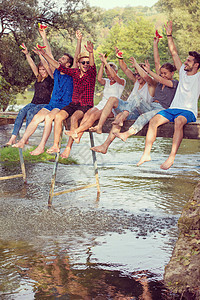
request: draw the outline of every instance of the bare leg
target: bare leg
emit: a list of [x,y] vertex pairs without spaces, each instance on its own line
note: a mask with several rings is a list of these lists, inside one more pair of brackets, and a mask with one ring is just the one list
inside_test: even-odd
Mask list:
[[60,151],[59,146],[59,142],[62,131],[62,122],[66,119],[67,119],[69,115],[65,110],[61,110],[55,115],[54,124],[54,143],[52,147],[47,150],[47,153],[51,154],[56,153]]
[[[73,115],[71,117],[71,131],[73,131],[78,127],[78,123],[79,119],[81,119],[83,117],[84,113],[82,111],[78,110],[76,111],[75,111]],[[68,158],[73,144],[73,140],[72,137],[69,137],[68,143],[64,151],[61,155],[62,158]]]
[[73,138],[76,143],[79,143],[80,141],[80,139],[84,131],[88,129],[95,121],[99,119],[101,114],[102,110],[98,110],[97,108],[92,108],[85,114],[83,120],[82,120],[80,125],[77,129],[68,131],[65,131],[65,133]]
[[73,144],[73,140],[72,137],[69,137],[68,143],[65,149],[60,156],[63,158],[68,158],[70,154],[71,149]]
[[123,126],[123,123],[125,119],[129,116],[129,111],[124,111],[120,113],[119,113],[115,119],[112,123],[112,124],[116,125]]
[[113,125],[111,130],[106,140],[102,145],[93,147],[90,149],[96,152],[103,153],[101,154],[106,154],[108,149],[108,148],[115,138],[116,137],[115,133],[118,132],[120,132],[121,128],[121,126],[117,125]]
[[174,122],[174,132],[172,146],[171,152],[168,158],[160,167],[162,169],[166,170],[170,168],[173,164],[175,159],[175,156],[177,152],[183,138],[183,126],[187,123],[187,119],[184,116],[180,116],[176,118]]
[[134,135],[136,133],[134,129],[130,127],[128,131],[124,132],[117,132],[115,133],[116,137],[120,138],[121,140],[125,142],[129,136]]
[[95,132],[100,134],[102,133],[102,129],[103,125],[104,124],[106,120],[109,116],[112,111],[113,108],[117,108],[119,101],[116,97],[110,97],[107,102],[102,111],[100,119],[97,125],[89,128],[90,131]]
[[169,120],[159,114],[155,116],[150,120],[148,129],[146,137],[145,146],[144,152],[140,160],[137,164],[137,166],[139,166],[145,162],[152,160],[150,154],[153,143],[155,141],[157,133],[157,128],[161,125],[166,123],[170,121]]
[[46,143],[48,139],[52,129],[52,123],[55,117],[55,116],[59,111],[59,109],[55,108],[47,115],[46,114],[45,120],[45,124],[42,138],[40,143],[36,149],[29,153],[32,155],[36,155],[35,156],[40,154],[44,152],[45,146]]
[[39,123],[43,122],[46,116],[49,112],[50,111],[44,108],[43,108],[35,115],[31,122],[28,126],[23,136],[19,142],[13,145],[13,147],[22,148],[23,148],[29,138],[35,131]]

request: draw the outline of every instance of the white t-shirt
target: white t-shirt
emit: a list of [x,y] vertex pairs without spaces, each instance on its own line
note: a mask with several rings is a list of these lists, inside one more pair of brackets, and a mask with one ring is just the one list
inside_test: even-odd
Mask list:
[[197,116],[198,110],[197,106],[200,93],[200,72],[197,73],[193,75],[187,75],[187,72],[184,70],[185,66],[183,63],[179,71],[179,83],[173,100],[169,108],[175,108],[188,110],[193,112],[195,116],[196,118]]
[[109,98],[109,97],[113,97],[120,98],[126,84],[125,78],[124,81],[124,85],[122,85],[116,82],[115,83],[111,85],[110,82],[111,82],[108,78],[104,78],[105,82],[105,86],[104,87],[102,99],[95,107],[99,109],[100,111],[104,107],[106,103]]
[[148,85],[146,82],[143,87],[140,90],[139,87],[139,83],[137,80],[134,85],[134,87],[132,91],[127,100],[131,102],[132,101],[132,97],[136,97],[134,95],[138,93],[139,93],[141,97],[142,97],[145,102],[150,103],[151,103],[153,99],[149,92]]

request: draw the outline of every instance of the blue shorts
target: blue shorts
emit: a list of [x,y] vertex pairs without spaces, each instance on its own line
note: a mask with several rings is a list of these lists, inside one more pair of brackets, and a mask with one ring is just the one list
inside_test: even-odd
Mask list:
[[168,119],[170,122],[174,122],[175,119],[179,116],[183,116],[187,119],[187,123],[192,122],[196,122],[196,118],[192,111],[181,109],[175,109],[169,108],[164,110],[163,110],[157,113]]

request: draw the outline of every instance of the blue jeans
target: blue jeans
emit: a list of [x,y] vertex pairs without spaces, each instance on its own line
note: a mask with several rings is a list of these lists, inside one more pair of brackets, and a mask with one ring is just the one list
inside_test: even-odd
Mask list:
[[17,136],[22,126],[24,120],[26,117],[26,128],[32,120],[35,114],[36,114],[46,105],[44,104],[36,104],[30,103],[28,104],[20,110],[15,121],[14,128],[12,134],[13,135]]
[[152,102],[151,104],[144,102],[140,102],[140,106],[139,104],[134,110],[134,106],[133,109],[133,113],[135,109],[140,115],[136,120],[134,124],[130,127],[134,129],[136,135],[150,120],[153,117],[160,111],[164,109],[164,108],[161,104],[156,102]]

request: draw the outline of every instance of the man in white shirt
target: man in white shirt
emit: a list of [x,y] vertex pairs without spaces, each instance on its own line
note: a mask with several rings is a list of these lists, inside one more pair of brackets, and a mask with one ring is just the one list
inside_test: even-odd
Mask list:
[[155,141],[158,127],[163,124],[174,121],[174,132],[171,152],[168,158],[160,167],[165,170],[169,169],[173,165],[175,157],[182,140],[183,136],[183,126],[187,123],[196,121],[198,110],[198,100],[200,93],[200,72],[198,72],[200,65],[200,54],[195,51],[191,51],[184,64],[183,65],[178,55],[176,47],[173,40],[172,33],[172,23],[170,20],[165,27],[167,35],[168,41],[168,46],[172,56],[174,63],[176,67],[179,72],[179,84],[176,93],[172,102],[169,108],[161,111],[155,116],[150,120],[149,125],[148,131],[146,136],[145,149],[143,154],[140,160],[137,165],[138,166],[142,164],[147,161],[151,160],[150,152],[154,141]]

